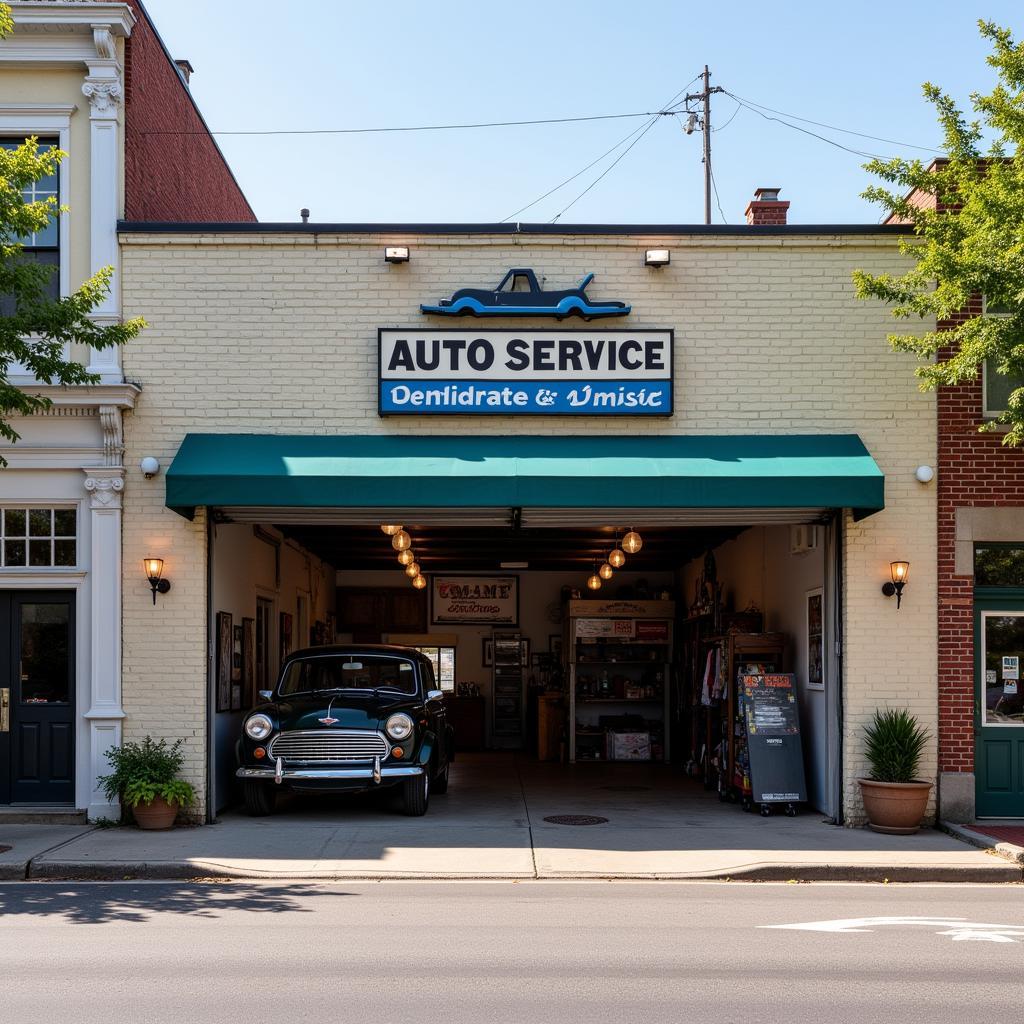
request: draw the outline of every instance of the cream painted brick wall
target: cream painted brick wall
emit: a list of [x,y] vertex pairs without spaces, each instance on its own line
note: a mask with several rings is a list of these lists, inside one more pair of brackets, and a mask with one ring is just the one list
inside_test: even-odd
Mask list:
[[[877,272],[904,269],[892,236],[757,237],[481,236],[123,235],[124,312],[147,317],[149,330],[124,352],[125,375],[145,387],[135,413],[126,417],[127,465],[150,453],[168,465],[186,432],[442,434],[466,432],[494,434],[859,433],[886,475],[887,509],[859,524],[849,523],[846,535],[845,722],[846,811],[855,822],[861,813],[855,779],[862,769],[860,729],[877,705],[909,706],[936,733],[935,491],[914,481],[914,468],[936,459],[934,398],[917,390],[911,357],[890,353],[884,338],[891,325],[885,308],[855,301],[849,274],[857,266]],[[676,328],[676,413],[669,419],[590,419],[406,417],[381,420],[376,411],[376,329],[418,323],[420,302],[433,302],[464,286],[497,282],[510,266],[532,266],[554,289],[594,271],[590,295],[632,302],[631,325]],[[204,531],[162,508],[163,481],[135,482],[125,491],[125,701],[131,734],[179,722],[194,737],[195,771],[202,765],[206,629]],[[152,614],[136,565],[157,544],[176,587]],[[896,557],[913,563],[901,611],[878,591]],[[643,267],[643,249],[657,244],[672,248],[672,265],[655,271]],[[381,259],[384,244],[410,244],[411,262],[391,267]],[[934,776],[934,742],[925,769]],[[494,319],[493,327],[517,326],[515,321]]]

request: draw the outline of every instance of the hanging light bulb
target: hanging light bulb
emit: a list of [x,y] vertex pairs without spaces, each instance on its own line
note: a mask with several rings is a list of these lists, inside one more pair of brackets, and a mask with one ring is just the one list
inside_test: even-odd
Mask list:
[[421,575],[418,575],[412,579],[412,584],[414,588],[420,590],[426,587],[427,583],[425,577]]
[[587,581],[587,587],[592,590],[595,591],[600,589],[602,584],[601,578],[596,574],[592,574]]
[[615,549],[611,551],[608,557],[608,564],[615,569],[621,568],[625,563],[626,557],[623,551],[618,546]]
[[405,574],[411,578],[417,577],[420,573],[420,567],[418,563],[412,560],[405,568]]
[[643,541],[641,536],[631,528],[629,532],[623,537],[622,543],[622,547],[625,552],[631,555],[636,554],[640,551],[643,545]]
[[392,547],[397,551],[403,551],[411,546],[411,536],[401,528],[391,538]]
[[411,548],[407,548],[401,551],[398,556],[398,563],[404,566],[407,566],[415,561],[415,556],[413,551]]
[[602,580],[607,580],[612,578],[614,571],[613,567],[607,562],[605,562],[599,567],[598,574]]
[[381,524],[380,528],[385,535],[393,536],[403,530],[403,526],[399,524],[395,525],[385,524]]

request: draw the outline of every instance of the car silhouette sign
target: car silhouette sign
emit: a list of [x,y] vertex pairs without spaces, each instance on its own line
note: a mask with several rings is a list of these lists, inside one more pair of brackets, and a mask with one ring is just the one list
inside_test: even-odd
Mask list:
[[538,283],[535,272],[527,267],[510,269],[498,286],[492,289],[467,288],[456,291],[450,299],[442,299],[437,305],[421,304],[422,313],[434,315],[506,316],[550,316],[560,320],[570,316],[579,316],[586,320],[627,315],[632,307],[620,301],[594,301],[587,296],[586,289],[595,276],[591,273],[586,275],[574,289],[544,291]]

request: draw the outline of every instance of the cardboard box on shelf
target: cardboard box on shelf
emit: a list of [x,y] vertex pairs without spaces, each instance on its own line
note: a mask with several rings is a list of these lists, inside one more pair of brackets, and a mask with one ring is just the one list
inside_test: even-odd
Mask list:
[[651,745],[649,732],[619,732],[609,731],[606,736],[606,755],[608,760],[617,761],[651,761]]

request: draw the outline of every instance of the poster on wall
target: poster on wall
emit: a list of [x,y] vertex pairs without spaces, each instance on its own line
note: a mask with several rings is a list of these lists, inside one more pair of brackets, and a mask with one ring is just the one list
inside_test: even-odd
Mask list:
[[814,690],[825,690],[823,655],[823,589],[817,588],[807,592],[807,670],[808,688]]
[[251,618],[243,618],[242,622],[243,636],[243,655],[241,701],[243,708],[248,708],[253,706],[255,672],[255,620]]
[[232,617],[231,613],[223,612],[217,612],[217,637],[216,712],[230,711],[231,705],[232,641],[233,643]]
[[433,576],[431,590],[431,624],[485,624],[517,627],[519,614],[518,576]]

